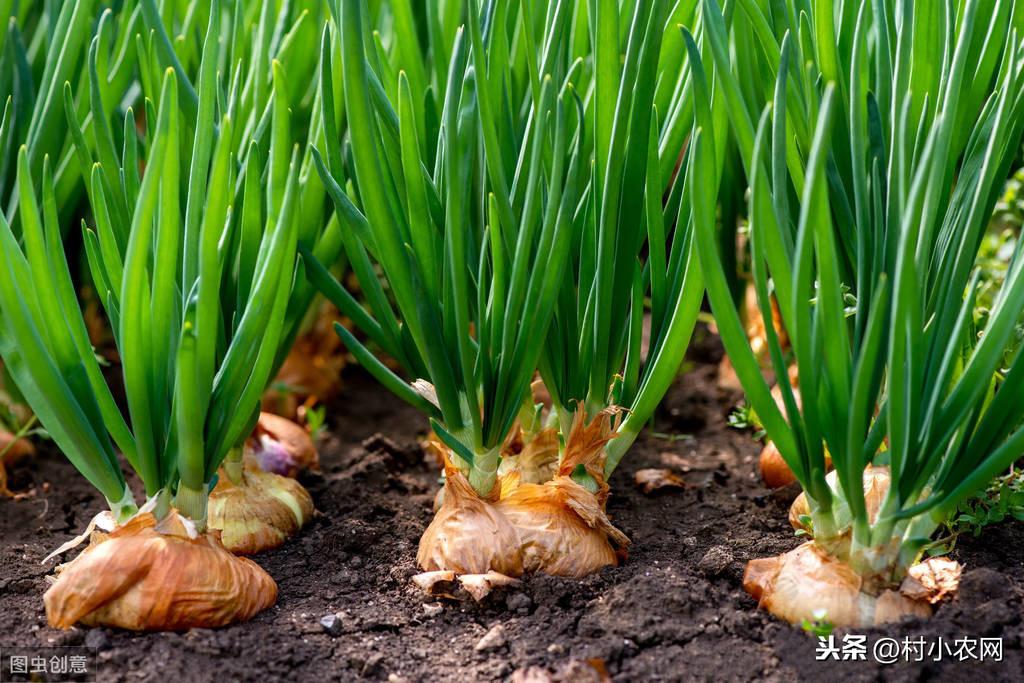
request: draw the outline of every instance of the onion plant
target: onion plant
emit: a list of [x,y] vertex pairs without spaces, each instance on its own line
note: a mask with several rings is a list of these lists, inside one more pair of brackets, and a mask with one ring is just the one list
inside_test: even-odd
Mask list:
[[[503,445],[511,434],[537,368],[571,251],[577,246],[580,210],[589,191],[585,138],[590,135],[584,101],[573,82],[583,63],[564,59],[570,45],[568,6],[553,7],[544,20],[545,33],[536,36],[529,6],[502,2],[466,5],[466,25],[455,33],[437,126],[429,125],[429,93],[415,92],[405,71],[390,74],[364,32],[365,4],[347,1],[340,6],[342,85],[348,117],[351,183],[343,188],[344,158],[340,144],[331,135],[318,163],[343,224],[346,251],[369,308],[364,308],[309,257],[312,278],[379,350],[398,361],[413,383],[401,379],[345,328],[336,328],[358,360],[389,389],[430,416],[448,463],[444,503],[420,543],[419,563],[426,569],[516,574],[536,568],[565,574],[536,553],[526,558],[526,526],[513,520],[497,478]],[[594,512],[588,518],[604,551],[603,565],[616,561],[596,520],[605,518],[592,494],[584,491]],[[322,86],[325,102],[335,85],[325,67]],[[526,63],[526,78],[517,80],[514,65]]]
[[[430,72],[409,63],[407,55],[366,40],[367,8],[363,3],[342,3],[340,18],[344,92],[349,125],[348,150],[328,136],[325,154],[316,158],[342,221],[346,252],[369,307],[364,307],[309,257],[310,276],[366,336],[369,346],[341,327],[337,330],[357,358],[390,390],[428,414],[450,461],[444,504],[421,541],[419,560],[424,569],[515,573],[534,569],[577,576],[617,561],[607,539],[626,542],[605,516],[594,486],[609,433],[572,419],[576,408],[600,411],[614,402],[636,408],[611,462],[617,463],[669,384],[679,364],[701,300],[700,270],[693,266],[689,203],[675,167],[694,115],[688,71],[678,75],[686,42],[676,23],[693,21],[696,3],[641,3],[620,9],[615,2],[551,3],[544,11],[529,3],[496,2],[463,5],[465,26],[454,32],[447,65],[439,61],[449,44],[428,10]],[[538,416],[528,387],[538,369],[553,398],[564,448],[558,470],[549,482],[523,482],[499,468],[503,448],[520,428],[531,431]],[[642,364],[640,333],[648,290],[658,306],[653,349]],[[395,360],[413,383],[403,380],[373,354],[372,346]],[[336,84],[321,60],[324,100]],[[393,8],[397,25],[408,24],[407,8],[398,2]],[[665,187],[673,188],[667,210],[661,206]],[[609,393],[620,369],[627,378]],[[658,119],[657,104],[665,106],[664,124]],[[641,254],[649,242],[651,255],[647,264]],[[585,487],[566,476],[575,470]]]
[[[312,162],[312,145],[322,145],[325,130],[337,131],[343,120],[340,95],[329,103],[321,103],[317,79],[306,80],[303,75],[316,72],[320,56],[319,39],[329,13],[324,3],[314,0],[285,3],[278,12],[275,3],[244,1],[229,3],[194,0],[184,3],[159,3],[154,0],[139,0],[141,18],[148,32],[138,39],[140,81],[148,92],[160,80],[162,69],[173,67],[182,85],[182,106],[186,116],[206,116],[205,125],[213,125],[209,114],[228,91],[215,93],[211,86],[215,79],[237,91],[230,145],[237,163],[246,167],[251,154],[255,164],[265,163],[270,137],[289,134],[302,148],[296,199],[299,242],[314,250],[324,262],[333,263],[341,249],[339,226],[327,210],[325,190]],[[237,232],[223,249],[236,255],[233,269],[243,271],[238,285],[226,280],[225,299],[232,296],[241,303],[248,287],[244,273],[256,257],[259,235],[251,216],[246,229]],[[287,322],[274,366],[275,372],[288,352],[316,291],[304,278],[297,278],[288,306]],[[201,42],[189,37],[210,21],[212,13],[218,14],[220,52],[215,62],[204,62]],[[251,189],[244,186],[244,177],[235,178],[235,196],[257,191],[255,178]],[[331,117],[329,128],[324,125],[322,115]],[[200,211],[201,205],[192,204],[193,213]],[[206,111],[199,110],[205,95]],[[201,92],[205,78],[208,93]],[[281,111],[275,119],[275,107]],[[194,250],[194,240],[188,248]]]
[[[259,401],[279,358],[298,264],[300,158],[290,128],[286,78],[279,64],[273,64],[270,119],[264,134],[252,136],[245,159],[238,159],[234,129],[242,88],[240,67],[227,76],[217,70],[223,47],[220,11],[211,12],[198,73],[196,114],[190,118],[175,68],[167,68],[159,80],[159,97],[142,78],[147,127],[141,138],[131,108],[125,111],[120,150],[114,144],[108,113],[94,87],[91,105],[95,132],[88,141],[82,128],[72,130],[80,163],[91,170],[88,187],[96,228],[83,227],[89,267],[109,317],[122,364],[128,419],[123,416],[88,341],[60,238],[52,173],[45,162],[41,197],[35,193],[27,148],[19,155],[19,194],[23,245],[4,221],[0,234],[5,268],[0,305],[3,314],[2,355],[23,394],[59,447],[106,498],[127,539],[154,533],[151,525],[138,529],[135,498],[126,486],[115,451],[120,451],[142,480],[155,520],[185,520],[187,543],[194,545],[207,523],[207,502],[221,463],[250,434],[259,414]],[[62,576],[46,599],[52,623],[66,626],[80,619],[137,628],[180,628],[185,625],[214,625],[246,617],[273,601],[277,589],[256,565],[232,559],[218,542],[210,540],[198,556],[181,546],[185,564],[216,562],[228,576],[209,575],[230,589],[209,596],[217,608],[199,602],[196,610],[161,603],[127,615],[117,603],[124,589],[106,585],[105,572],[129,571],[133,562],[156,561],[123,554],[123,567],[94,566],[110,553],[84,553],[72,564],[80,570]],[[152,596],[158,601],[204,590],[206,579],[183,569],[176,584]],[[28,288],[53,295],[35,297]]]
[[[102,93],[108,99],[120,98],[131,82],[134,52],[126,48],[135,18],[130,6],[121,8],[125,18],[118,23],[112,10],[101,11],[99,3],[38,3],[10,1],[0,3],[0,103],[0,209],[17,235],[21,229],[18,214],[19,194],[15,182],[18,152],[24,144],[33,182],[40,184],[43,159],[48,156],[56,161],[53,169],[56,207],[61,218],[69,217],[79,204],[82,174],[71,151],[64,119],[61,84],[67,81],[83,83],[86,73],[82,57],[95,28],[105,53],[110,53],[113,59],[103,63]],[[0,460],[12,460],[34,451],[32,444],[21,437],[41,432],[33,427],[37,421],[26,408],[14,383],[4,371],[2,383],[4,415],[0,432],[6,442]],[[87,129],[91,124],[86,97],[78,97],[74,108],[76,119],[81,117]],[[7,492],[5,471],[0,463],[0,491]]]
[[[233,230],[230,188],[236,174],[226,136],[214,140],[209,127],[199,132],[193,159],[206,147],[207,163],[195,167],[199,182],[189,183],[186,199],[201,206],[192,225],[177,211],[185,168],[180,151],[182,126],[177,98],[177,78],[170,71],[164,78],[157,107],[147,99],[148,109],[158,117],[149,135],[145,177],[138,179],[138,141],[130,135],[116,173],[126,179],[118,185],[133,207],[130,223],[115,222],[102,163],[91,165],[97,227],[85,231],[90,267],[104,297],[122,359],[131,430],[120,415],[84,334],[84,324],[74,312],[74,292],[58,239],[51,173],[44,184],[40,203],[30,182],[27,150],[19,155],[19,188],[25,232],[23,253],[10,231],[6,232],[4,255],[12,276],[5,287],[5,354],[18,384],[55,439],[107,498],[120,519],[133,511],[112,448],[115,443],[143,480],[147,496],[177,494],[176,505],[200,524],[205,517],[205,491],[219,462],[253,422],[258,397],[277,351],[277,339],[293,276],[294,222],[297,167],[288,138],[277,140],[268,159],[270,228],[260,237],[250,287],[239,309],[222,306],[221,281],[228,272],[220,244]],[[50,278],[58,279],[57,297],[41,297],[38,307],[28,305],[29,296],[18,296],[27,285],[43,288]],[[185,231],[195,236],[195,275],[186,281],[182,244]],[[232,115],[227,110],[219,124],[229,133]],[[50,375],[53,369],[63,370],[63,377]],[[208,186],[219,190],[204,197]],[[44,343],[33,349],[32,338]]]
[[[295,222],[296,239],[331,261],[341,247],[336,224],[326,225],[325,193],[318,175],[309,169],[309,156],[298,157],[294,194],[286,211],[283,202],[289,177],[291,146],[298,135],[314,138],[324,132],[317,113],[321,108],[292,101],[291,79],[274,55],[295,56],[281,45],[294,44],[280,37],[302,31],[304,14],[286,31],[290,18],[282,15],[274,22],[263,9],[248,52],[228,41],[246,20],[245,4],[226,9],[221,3],[192,3],[184,24],[206,11],[207,30],[198,64],[184,47],[174,52],[162,51],[164,25],[151,0],[142,0],[142,14],[151,27],[148,40],[138,39],[140,79],[144,95],[158,79],[159,64],[167,63],[185,92],[196,93],[194,107],[186,94],[181,97],[180,128],[194,135],[190,158],[183,159],[179,176],[189,189],[184,202],[178,292],[188,293],[203,277],[203,232],[206,220],[220,221],[217,245],[219,268],[206,274],[218,278],[217,304],[222,308],[218,323],[206,322],[218,358],[232,358],[227,350],[257,285],[265,235],[278,219]],[[244,432],[216,445],[215,463],[224,462],[224,475],[211,498],[211,524],[222,532],[223,544],[234,552],[251,553],[279,545],[312,515],[312,499],[298,483],[262,471],[258,464],[265,449],[284,456],[284,446],[261,439],[256,459],[245,460],[242,444],[258,422],[258,403],[237,405],[245,413]],[[82,166],[96,164],[89,190],[99,229],[85,233],[93,276],[113,321],[119,309],[117,272],[128,244],[116,227],[139,206],[131,197],[138,180],[130,169],[137,163],[131,110],[125,115],[118,153],[114,126],[108,126],[111,115],[94,91],[91,104],[97,133],[90,136],[82,129],[73,135]],[[283,323],[261,339],[260,364],[250,381],[231,380],[235,390],[260,397],[286,356],[315,292],[290,264]],[[92,81],[96,82],[95,40],[90,53]],[[297,456],[316,457],[309,443]],[[222,69],[222,62],[235,57],[233,69]],[[275,423],[270,439],[288,425]],[[225,215],[208,213],[210,203]],[[258,95],[265,79],[271,90]],[[201,403],[199,417],[210,422]],[[228,214],[223,207],[237,207]]]
[[[991,391],[1024,306],[1023,260],[1016,254],[983,329],[973,328],[978,275],[971,272],[986,228],[1024,130],[1024,45],[1010,20],[1011,4],[967,1],[935,5],[928,3],[772,3],[744,0],[729,7],[734,36],[754,36],[761,50],[755,60],[731,60],[727,24],[713,0],[704,0],[717,80],[744,158],[750,185],[749,214],[753,277],[762,314],[768,319],[771,294],[777,298],[800,378],[800,405],[786,381],[781,383],[783,407],[775,404],[746,341],[715,248],[715,202],[693,184],[697,239],[710,300],[723,341],[752,406],[805,492],[814,541],[789,555],[750,563],[745,585],[775,614],[797,622],[823,607],[834,625],[882,622],[922,608],[895,591],[941,522],[964,500],[1009,466],[1024,448],[1024,402],[1020,393],[1024,359],[1016,353],[998,390]],[[765,110],[743,85],[765,71],[776,76]],[[767,330],[774,370],[784,378],[786,365],[773,329]],[[708,174],[715,168],[706,145],[698,145],[697,163]],[[826,479],[826,448],[836,468]]]
[[[274,106],[282,106],[288,113],[286,127],[304,149],[298,185],[299,240],[313,248],[327,261],[334,261],[341,247],[336,222],[330,221],[323,187],[309,157],[307,142],[323,134],[315,84],[295,75],[314,71],[318,57],[317,38],[328,10],[318,2],[287,3],[278,10],[275,4],[252,2],[212,3],[201,0],[169,3],[141,0],[136,10],[142,30],[132,43],[138,55],[139,86],[148,93],[160,82],[162,69],[173,68],[179,79],[182,107],[187,119],[209,115],[199,110],[201,80],[206,80],[208,89],[215,76],[225,85],[237,81],[238,94],[231,143],[236,161],[244,167],[253,151],[255,163],[263,163],[272,126]],[[287,318],[272,375],[276,375],[304,324],[316,291],[301,277],[296,280],[288,306]],[[250,230],[236,232],[235,241],[223,247],[237,256],[233,267],[244,270],[236,292],[234,283],[226,279],[224,297],[244,298],[247,285],[244,272],[255,256],[258,233]],[[220,49],[216,61],[207,63],[203,74],[203,28],[209,24],[212,13],[217,13]],[[270,452],[284,455],[279,439],[264,428],[271,417],[263,416],[258,426],[259,439],[253,441],[260,461]],[[94,135],[84,128],[82,138],[95,158],[101,147]],[[100,134],[119,147],[123,134],[116,125]],[[309,441],[299,426],[277,421],[277,425],[299,439]],[[241,457],[241,450],[229,452],[229,468],[237,473]],[[302,450],[315,459],[316,454],[310,442]],[[99,46],[94,44],[88,56],[94,63]],[[210,96],[209,103],[226,96],[226,92]],[[276,82],[281,84],[276,97],[271,97]],[[245,191],[240,182],[234,194],[239,195]],[[131,92],[124,105],[135,102]],[[194,203],[189,211],[199,211],[201,206]]]

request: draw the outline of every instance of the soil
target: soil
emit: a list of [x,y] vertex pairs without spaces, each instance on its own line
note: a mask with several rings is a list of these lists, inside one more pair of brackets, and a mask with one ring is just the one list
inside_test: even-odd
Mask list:
[[[613,479],[608,514],[633,539],[627,561],[581,581],[534,575],[514,589],[495,592],[479,605],[464,594],[437,601],[410,584],[418,538],[429,521],[439,475],[418,444],[427,427],[421,416],[373,384],[358,368],[346,369],[344,391],[328,412],[329,430],[320,443],[322,472],[301,477],[321,513],[295,540],[256,559],[280,584],[278,604],[244,625],[181,633],[137,634],[98,629],[53,630],[46,625],[42,599],[51,567],[40,564],[48,552],[82,530],[103,501],[53,448],[10,470],[11,488],[35,492],[20,501],[0,500],[0,648],[46,645],[86,645],[99,649],[99,680],[256,680],[523,681],[772,680],[869,680],[1018,681],[1024,668],[1024,525],[1010,523],[989,529],[979,539],[961,539],[953,556],[967,567],[958,597],[941,605],[933,618],[857,632],[867,636],[868,661],[816,662],[816,638],[761,611],[740,586],[746,560],[778,554],[799,544],[785,518],[794,491],[771,492],[762,486],[755,470],[759,446],[750,435],[727,427],[727,417],[739,396],[717,388],[716,367],[721,351],[715,338],[706,336],[692,348],[687,369],[664,403],[653,430],[638,441]],[[940,660],[882,665],[872,661],[871,646],[880,636],[954,647],[956,638],[1002,638],[1003,662],[958,661],[948,650]],[[647,496],[633,483],[636,469],[669,467],[684,478],[688,487]],[[337,613],[341,627],[336,636],[326,632],[319,620]],[[477,650],[482,637],[498,625],[494,648]]]

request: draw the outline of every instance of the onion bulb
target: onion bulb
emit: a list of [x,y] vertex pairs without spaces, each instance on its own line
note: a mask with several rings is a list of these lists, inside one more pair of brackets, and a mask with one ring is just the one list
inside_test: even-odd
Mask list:
[[508,576],[519,576],[524,572],[519,537],[514,527],[492,502],[479,496],[459,469],[448,464],[442,503],[420,540],[416,561],[424,571],[453,571],[460,574],[484,574],[492,570]]
[[246,454],[240,480],[235,484],[222,466],[217,484],[210,495],[208,505],[208,523],[211,528],[219,530],[224,547],[236,554],[253,554],[278,547],[299,530],[313,516],[314,508],[310,494],[296,480],[264,471],[251,454]]
[[[747,334],[751,349],[759,359],[767,360],[769,356],[769,351],[766,325],[757,300],[755,288],[751,286],[746,289],[745,303],[748,317]],[[789,339],[784,327],[777,300],[773,294],[770,301],[772,324],[781,348],[785,353],[789,346]]]
[[[759,457],[759,468],[764,484],[770,488],[781,488],[796,481],[796,476],[783,458],[776,445],[769,440],[763,448]],[[798,411],[801,407],[801,395],[799,389],[799,381],[795,365],[789,369],[789,380],[792,387],[793,398]],[[780,411],[786,416],[788,412],[783,397],[781,385],[777,383],[771,390],[771,395]],[[831,459],[826,451],[825,456],[826,468],[831,467]]]
[[13,495],[7,487],[7,467],[19,461],[24,458],[35,454],[35,448],[32,442],[26,438],[15,439],[14,435],[5,430],[0,430],[0,452],[6,449],[0,462],[0,496],[8,496]]
[[319,470],[319,455],[308,432],[301,426],[289,419],[267,412],[261,412],[251,440],[251,448],[261,468],[266,471],[294,478],[301,470]]
[[[617,412],[612,410],[601,411],[588,425],[583,409],[575,415],[564,453],[556,477],[544,484],[522,483],[499,501],[497,506],[516,529],[520,537],[525,570],[563,576],[582,577],[619,562],[613,543],[621,548],[629,544],[628,538],[611,523],[604,511],[608,490],[603,478],[604,447],[613,432]],[[597,491],[591,491],[573,479],[571,475],[579,466],[586,470]]]
[[[794,403],[798,411],[802,408],[802,400],[799,388],[799,380],[795,364],[789,370],[789,377]],[[788,413],[780,384],[776,383],[771,389],[770,394],[779,410],[788,417]]]
[[[773,489],[781,488],[797,481],[793,472],[782,456],[774,442],[770,441],[763,448],[759,457],[759,471],[766,486]],[[831,470],[832,462],[827,450],[824,455],[826,468]]]
[[[453,571],[459,574],[485,574],[490,571],[513,578],[532,571],[562,576],[581,577],[618,562],[616,548],[628,545],[628,538],[612,525],[603,509],[609,490],[603,479],[604,446],[611,437],[618,412],[611,410],[600,412],[588,425],[582,410],[576,413],[565,450],[553,478],[541,484],[525,478],[538,478],[553,454],[557,457],[557,434],[541,432],[523,448],[528,458],[500,476],[490,497],[484,499],[476,493],[460,470],[446,461],[446,482],[433,520],[421,538],[416,560],[425,572]],[[576,481],[572,476],[581,467],[594,490]],[[538,444],[536,453],[526,453],[532,443]],[[430,442],[432,449],[441,449],[436,440]]]
[[877,596],[862,591],[862,578],[846,564],[828,554],[812,542],[808,542],[785,554],[775,557],[752,560],[747,565],[743,580],[744,589],[759,601],[759,606],[766,609],[774,615],[795,624],[807,620],[824,619],[836,627],[866,627],[900,620],[904,616],[929,617],[932,610],[927,601],[913,599],[895,590],[883,590]]
[[567,476],[559,476],[545,484],[522,484],[498,502],[497,507],[518,533],[524,570],[528,572],[537,571],[556,576],[582,577],[598,571],[603,567],[618,564],[617,554],[608,539],[621,546],[628,545],[628,538],[608,520],[596,495]]
[[55,628],[67,629],[78,623],[143,631],[217,627],[246,620],[275,603],[278,588],[271,577],[251,560],[234,556],[223,547],[216,532],[198,533],[190,522],[173,511],[158,523],[151,513],[141,513],[109,534],[95,533],[89,547],[72,561],[58,568],[57,578],[44,597],[48,622]]
[[796,477],[780,453],[774,442],[770,441],[763,447],[759,457],[759,468],[761,476],[766,486],[770,488],[780,488],[788,485],[796,481]]
[[[953,591],[960,572],[945,567],[926,573],[920,564],[910,568],[909,574],[915,581],[905,580],[899,590],[865,591],[864,579],[847,564],[827,553],[812,541],[778,557],[753,560],[748,563],[744,577],[744,588],[759,601],[760,605],[779,617],[794,623],[816,618],[819,610],[824,611],[826,620],[836,626],[863,627],[896,621],[907,615],[927,617],[931,614],[930,603]],[[862,474],[866,509],[869,522],[875,522],[890,485],[889,468],[868,466]],[[836,472],[826,475],[826,482],[836,494],[836,505],[832,508],[840,531],[849,525],[849,507],[840,492]],[[794,528],[806,530],[802,518],[811,514],[806,495],[801,494],[791,506],[789,518]]]
[[[756,296],[756,289],[752,286],[748,286],[745,292],[743,312],[746,320],[745,332],[752,351],[762,367],[770,367],[770,360],[768,342],[765,323]],[[740,383],[730,360],[726,354],[719,364],[718,379],[719,385],[729,389],[741,389]],[[784,328],[780,310],[775,295],[771,295],[771,303],[772,323],[781,347],[784,353],[789,347],[788,336]]]

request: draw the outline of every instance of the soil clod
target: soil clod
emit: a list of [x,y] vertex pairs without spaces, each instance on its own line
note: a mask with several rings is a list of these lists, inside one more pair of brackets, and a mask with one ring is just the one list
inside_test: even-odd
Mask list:
[[483,652],[495,650],[502,648],[507,644],[507,637],[504,628],[501,624],[496,624],[475,644],[474,649],[478,652]]
[[734,561],[734,556],[729,548],[722,546],[712,546],[704,555],[698,564],[697,568],[704,575],[710,577],[716,577],[724,573]]

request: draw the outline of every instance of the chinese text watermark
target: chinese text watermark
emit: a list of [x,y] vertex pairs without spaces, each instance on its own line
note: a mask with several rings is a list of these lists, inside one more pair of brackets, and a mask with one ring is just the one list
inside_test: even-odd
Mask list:
[[894,664],[898,662],[953,661],[963,662],[974,661],[1003,661],[1003,638],[981,638],[965,636],[950,639],[939,636],[932,638],[921,636],[899,638],[881,637],[870,643],[865,635],[847,634],[840,637],[833,635],[819,636],[815,657],[819,661],[866,661],[870,659],[881,664]]
[[87,647],[0,647],[0,683],[27,681],[44,681],[54,683],[62,681],[75,681],[90,682],[96,680],[97,658],[96,649]]

